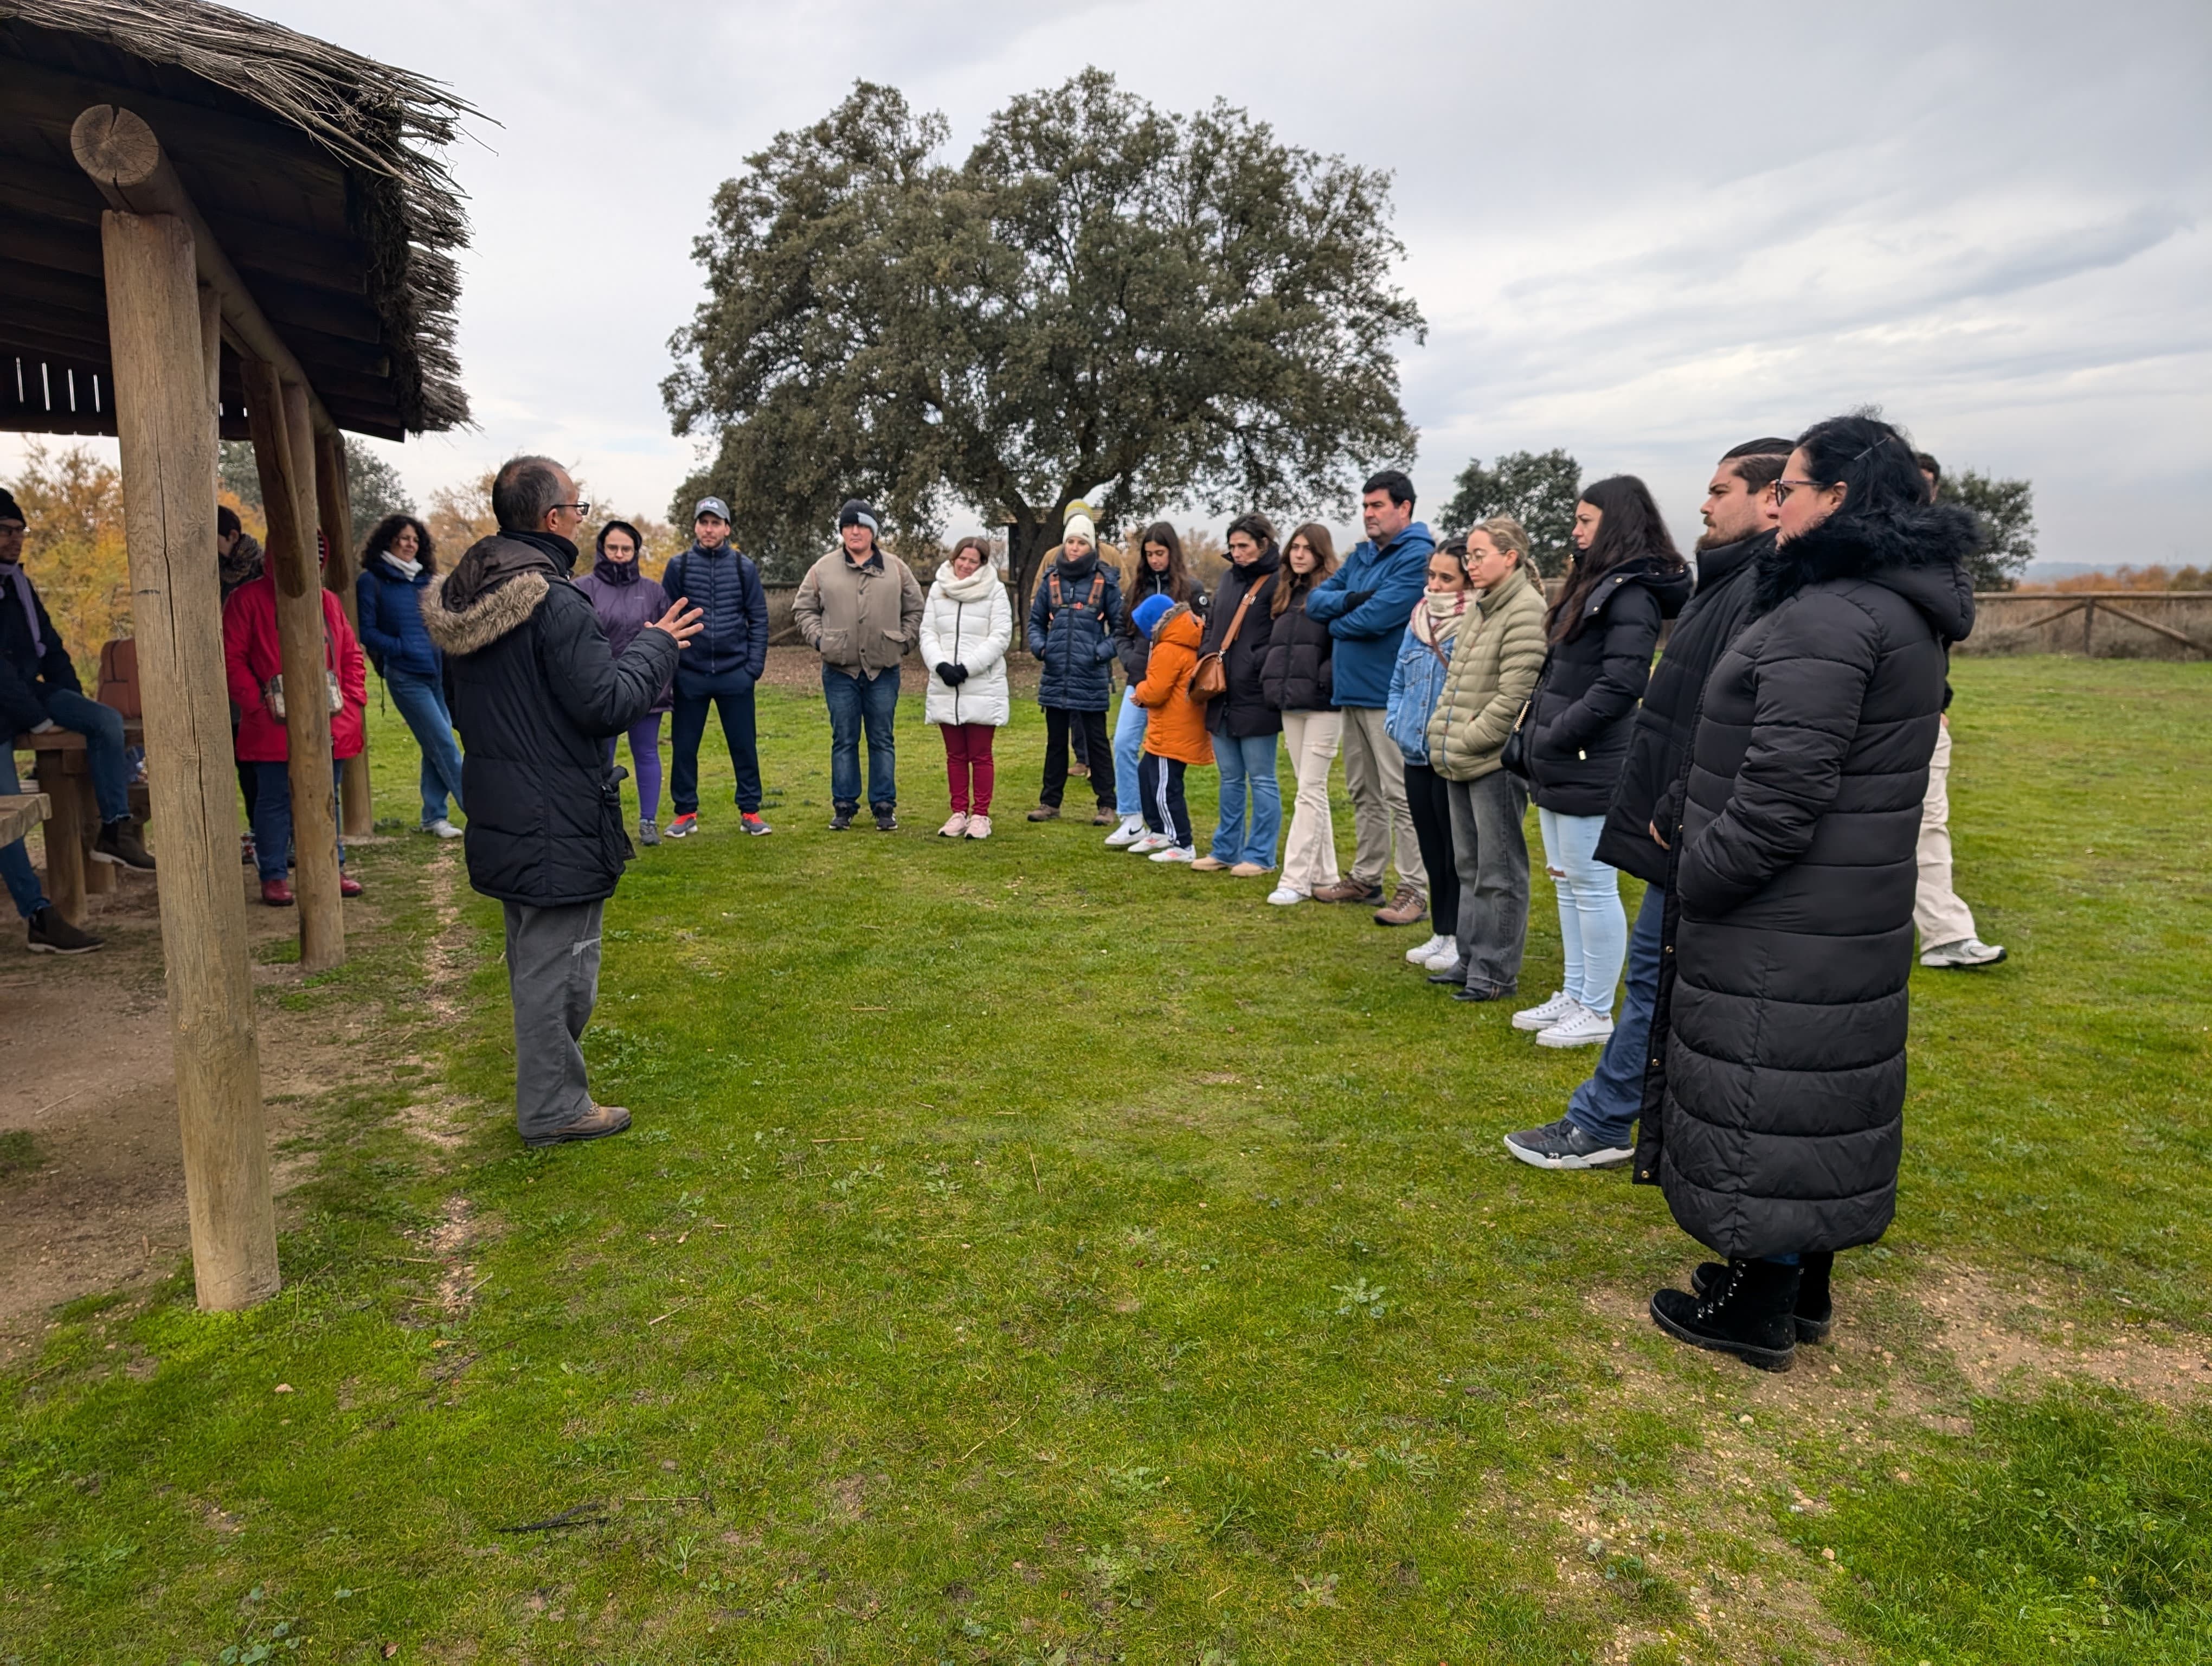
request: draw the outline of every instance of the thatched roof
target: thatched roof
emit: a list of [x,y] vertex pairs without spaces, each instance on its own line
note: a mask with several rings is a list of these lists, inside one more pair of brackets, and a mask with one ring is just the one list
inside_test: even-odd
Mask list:
[[[452,428],[469,416],[453,345],[459,281],[453,254],[468,241],[462,202],[438,151],[455,140],[471,107],[434,82],[251,16],[197,0],[0,0],[0,356],[30,346],[62,362],[74,344],[68,294],[49,294],[56,273],[82,264],[84,233],[96,234],[99,198],[70,158],[67,125],[88,104],[116,102],[144,115],[210,226],[342,425],[388,435]],[[34,342],[9,341],[9,319],[41,303]],[[42,266],[10,289],[7,272],[22,263]]]

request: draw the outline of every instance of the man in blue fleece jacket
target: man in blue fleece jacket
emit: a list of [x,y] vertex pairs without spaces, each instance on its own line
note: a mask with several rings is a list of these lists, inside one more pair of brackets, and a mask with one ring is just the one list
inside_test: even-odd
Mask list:
[[1428,526],[1413,520],[1415,489],[1406,474],[1391,469],[1372,476],[1363,489],[1362,515],[1366,536],[1337,571],[1316,587],[1305,605],[1309,618],[1327,627],[1333,639],[1334,705],[1342,713],[1342,746],[1346,787],[1353,806],[1356,837],[1354,863],[1341,882],[1314,891],[1314,901],[1382,904],[1384,870],[1394,856],[1400,879],[1396,893],[1373,916],[1381,926],[1410,926],[1426,916],[1428,885],[1405,789],[1402,753],[1387,732],[1387,705],[1396,651],[1415,605],[1425,590],[1427,562],[1436,544]]

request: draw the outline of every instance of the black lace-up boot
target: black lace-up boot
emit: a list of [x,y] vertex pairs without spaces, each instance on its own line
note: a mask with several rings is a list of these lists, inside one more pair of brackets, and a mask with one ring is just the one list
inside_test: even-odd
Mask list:
[[1760,1260],[1731,1262],[1720,1282],[1703,1298],[1669,1289],[1655,1293],[1650,1306],[1655,1323],[1677,1339],[1702,1348],[1729,1353],[1758,1368],[1778,1372],[1791,1368],[1796,1338],[1794,1312],[1800,1281],[1800,1268]]

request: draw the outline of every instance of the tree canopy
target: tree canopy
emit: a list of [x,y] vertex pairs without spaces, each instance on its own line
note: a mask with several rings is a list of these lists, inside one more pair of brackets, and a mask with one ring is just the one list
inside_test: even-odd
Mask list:
[[[363,538],[386,516],[395,514],[417,514],[417,509],[397,468],[364,444],[358,437],[348,433],[344,437],[349,500],[356,538]],[[221,441],[218,470],[219,488],[232,493],[242,505],[259,511],[263,507],[259,474],[252,444],[249,441]]]
[[1969,561],[1975,589],[1983,591],[2014,589],[2036,552],[2036,526],[2033,513],[2033,484],[2026,479],[1999,479],[1971,469],[1942,476],[1938,491],[1939,501],[1962,504],[1973,512],[1983,524],[1984,540]]
[[1464,532],[1483,519],[1506,514],[1518,521],[1528,537],[1538,567],[1548,575],[1564,572],[1580,482],[1579,463],[1562,448],[1539,454],[1522,451],[1500,455],[1493,466],[1486,469],[1480,458],[1473,459],[1455,481],[1455,494],[1442,511],[1441,524],[1450,532]]
[[1409,461],[1416,438],[1401,408],[1393,343],[1425,329],[1415,305],[1395,287],[1388,176],[1279,143],[1267,126],[1223,102],[1192,117],[1163,112],[1093,68],[1053,90],[1014,97],[957,167],[939,157],[949,131],[941,115],[915,112],[897,89],[864,82],[813,127],[780,135],[720,190],[694,254],[706,269],[708,297],[672,344],[679,364],[662,389],[677,431],[711,437],[711,459],[678,491],[677,519],[703,489],[728,498],[741,542],[785,574],[830,545],[836,505],[854,495],[874,500],[894,531],[930,537],[955,502],[1012,526],[1012,562],[1024,585],[1073,499],[1090,502],[1104,531],[1178,504],[1296,510],[1346,504],[1366,471]]

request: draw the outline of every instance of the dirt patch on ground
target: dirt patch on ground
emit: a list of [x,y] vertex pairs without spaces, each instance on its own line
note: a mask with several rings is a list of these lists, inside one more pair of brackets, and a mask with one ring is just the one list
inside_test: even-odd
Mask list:
[[1973,1268],[1941,1268],[1917,1300],[1936,1326],[1937,1341],[1978,1394],[2017,1394],[2061,1378],[2086,1379],[2168,1406],[2197,1401],[2212,1394],[2212,1349],[2203,1339],[2124,1334],[2117,1337],[2076,1338],[2074,1323],[2059,1316],[2067,1306],[2062,1295],[2015,1279],[2001,1281]]

